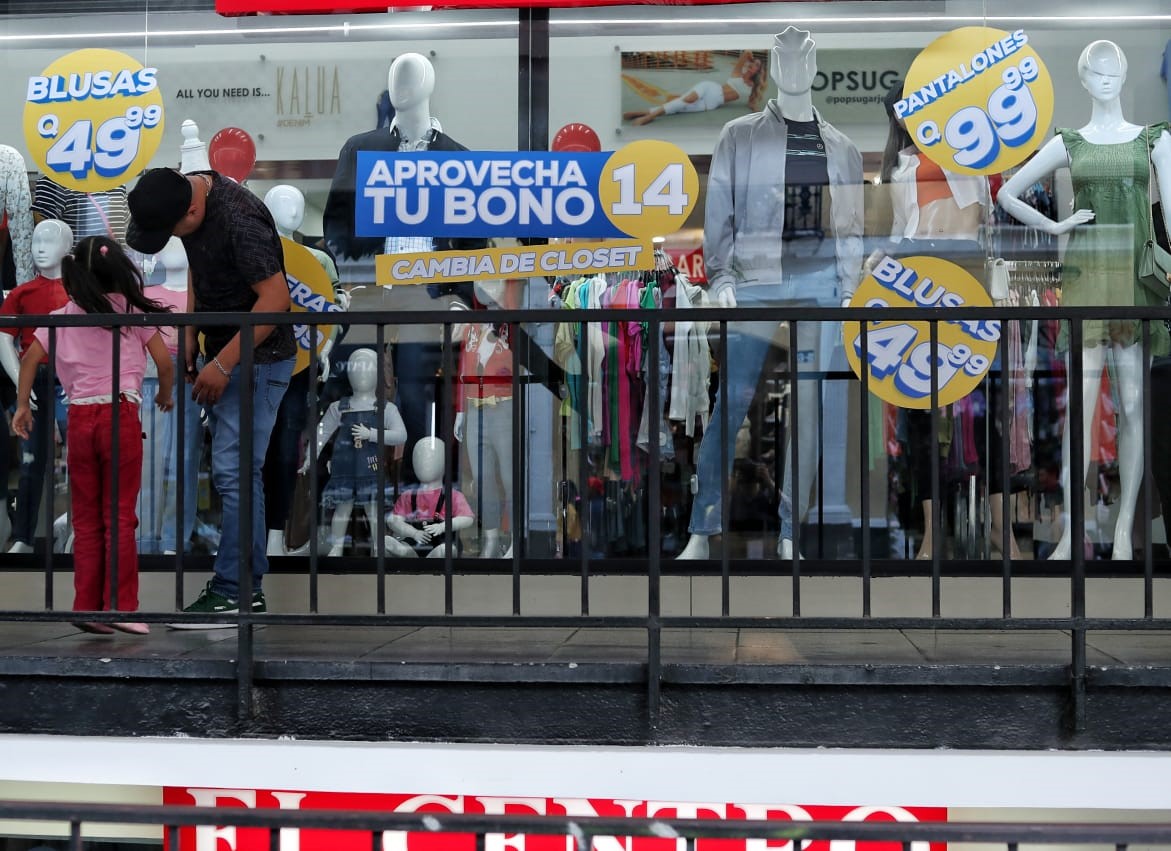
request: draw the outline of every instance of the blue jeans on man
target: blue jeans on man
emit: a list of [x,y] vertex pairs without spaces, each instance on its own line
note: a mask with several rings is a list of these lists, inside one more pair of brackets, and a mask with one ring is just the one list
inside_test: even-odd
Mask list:
[[[221,538],[214,565],[215,575],[210,586],[215,593],[233,600],[238,599],[242,549],[241,534],[241,489],[245,483],[240,455],[242,380],[242,368],[237,364],[221,398],[208,408],[208,425],[212,440],[211,469],[212,482],[220,496],[222,505]],[[292,375],[295,358],[271,363],[258,363],[253,366],[251,435],[252,450],[247,482],[251,488],[251,558],[252,592],[260,591],[263,576],[267,571],[265,508],[261,470],[277,414]]]

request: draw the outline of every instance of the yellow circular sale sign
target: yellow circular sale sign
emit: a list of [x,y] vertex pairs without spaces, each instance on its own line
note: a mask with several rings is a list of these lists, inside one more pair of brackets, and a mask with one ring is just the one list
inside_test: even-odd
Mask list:
[[[342,312],[342,308],[334,302],[334,291],[328,274],[314,255],[305,247],[283,236],[281,242],[283,248],[287,282],[290,290],[291,308],[293,313],[315,312],[322,313]],[[332,334],[334,325],[293,325],[297,348],[294,375],[308,367],[310,355],[319,355]]]
[[608,219],[616,228],[634,238],[646,239],[675,232],[682,227],[698,200],[699,181],[696,169],[684,151],[671,143],[652,140],[644,140],[629,144],[610,155],[600,175],[598,191],[599,201]]
[[162,96],[157,81],[157,69],[145,67],[127,54],[105,49],[86,49],[73,52],[53,62],[39,75],[28,78],[23,124],[26,146],[39,169],[64,187],[86,193],[111,189],[123,184],[145,168],[159,147],[164,127]]
[[[843,333],[847,358],[855,374],[861,377],[864,361],[869,374],[869,391],[896,406],[920,410],[931,408],[931,376],[933,359],[937,369],[938,402],[941,407],[959,400],[974,390],[992,365],[1000,335],[1000,322],[995,320],[941,320],[934,354],[929,321],[876,321],[868,323],[865,353],[862,349],[861,322],[843,322]],[[884,256],[861,282],[851,301],[850,307],[918,307],[941,318],[948,307],[991,307],[989,295],[972,275],[952,262],[923,255],[898,259]]]
[[901,100],[895,103],[895,115],[902,120],[919,150],[945,170],[967,174],[996,174],[1020,164],[1043,143],[1052,118],[1054,100],[1052,80],[1023,30],[1009,32],[987,27],[964,27],[937,38],[917,56],[908,73]]

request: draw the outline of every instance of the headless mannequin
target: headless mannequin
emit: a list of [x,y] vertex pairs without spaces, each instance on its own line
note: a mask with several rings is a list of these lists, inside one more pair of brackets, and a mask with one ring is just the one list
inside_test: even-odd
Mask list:
[[[346,414],[360,415],[364,412],[372,412],[377,418],[378,402],[375,389],[378,377],[377,356],[372,349],[358,349],[348,359],[348,374],[353,394],[335,404],[340,412],[343,402]],[[332,468],[333,478],[323,494],[328,499],[334,489],[339,495],[334,505],[331,522],[332,544],[328,555],[342,556],[345,536],[354,507],[354,495],[368,489],[356,481],[348,482],[345,491],[335,488],[334,480],[354,473],[341,470],[339,449],[335,447],[335,462]],[[406,440],[406,432],[394,403],[386,402],[383,414],[383,444],[389,446],[401,445]],[[349,433],[341,436],[357,450],[367,443],[377,443],[379,430],[366,422],[350,425]],[[338,429],[342,421],[327,417],[318,426],[318,446],[324,446]],[[377,515],[377,492],[365,502],[366,517],[373,522]],[[372,470],[369,465],[363,468],[363,483],[377,485],[377,460]],[[311,460],[308,456],[300,469],[301,474],[307,473]],[[381,450],[373,450],[380,460]],[[367,459],[371,450],[366,450]]]
[[[389,515],[387,522],[394,537],[387,537],[386,542],[387,551],[397,555],[414,554],[414,549],[402,543],[403,539],[414,540],[424,545],[444,536],[447,520],[440,519],[426,525],[421,529],[411,525],[402,510],[405,501],[409,498],[409,494],[403,494],[396,503],[395,512]],[[417,492],[443,492],[446,448],[444,443],[435,437],[426,437],[416,443],[412,453],[412,465],[420,484]],[[475,518],[469,513],[454,514],[450,509],[444,512],[450,516],[451,530],[455,533],[472,526]],[[441,558],[446,556],[447,544],[441,544],[430,550],[426,558]],[[454,487],[451,494],[455,509],[459,511],[463,497]]]
[[[270,555],[282,555],[286,553],[284,528],[288,513],[289,500],[294,486],[293,475],[296,466],[297,444],[304,429],[309,376],[305,373],[294,376],[282,401],[281,410],[265,462],[266,504],[269,525],[266,551]],[[305,200],[302,192],[294,186],[283,184],[272,188],[265,194],[264,203],[272,215],[279,235],[293,241],[304,220]],[[336,267],[331,258],[320,250],[304,246],[318,260],[329,276],[336,289],[338,278]],[[326,341],[320,354],[319,376],[328,377],[330,373],[330,355],[336,339],[336,334]],[[349,301],[342,301],[341,306],[346,307]]]
[[[766,107],[766,113],[772,109],[785,122],[813,122],[818,119],[812,104],[812,86],[817,73],[816,47],[808,32],[790,26],[782,33],[777,35],[771,52],[770,73],[778,88],[778,98]],[[798,444],[801,458],[800,469],[804,478],[814,467],[817,449],[816,426],[812,418],[816,416],[816,400],[814,382],[798,381],[797,391],[800,395],[799,407],[802,422],[796,425],[802,435],[809,435]],[[852,179],[856,179],[859,196],[855,204],[857,221],[850,223],[850,233],[836,234],[839,239],[859,238],[857,262],[848,274],[849,280],[837,281],[842,290],[841,295],[831,303],[846,306],[857,283],[857,268],[860,264],[861,208],[861,159],[854,145],[836,134],[852,151],[851,159]],[[715,532],[693,531],[678,559],[704,559],[709,557],[709,536]],[[782,501],[792,505],[792,522],[799,523],[807,501],[803,498],[794,500],[790,483],[790,465],[786,465],[786,479]],[[736,290],[742,283],[722,288],[716,292],[717,306],[735,308],[739,303]],[[712,415],[713,426],[705,433],[704,444],[710,439],[717,447],[722,437],[719,417]],[[778,543],[778,554],[783,558],[793,558],[792,540],[783,534]],[[808,494],[811,477],[796,483],[802,494]],[[722,382],[720,393],[721,405],[735,395],[736,391],[726,393]],[[721,139],[741,123],[745,119],[738,119],[727,124]],[[820,329],[812,328],[809,322],[798,329],[820,336]],[[741,424],[734,417],[729,417],[729,431],[735,432]],[[709,222],[726,216],[727,211],[722,209],[708,217]],[[776,194],[774,185],[759,185],[758,191]],[[797,369],[797,353],[790,352],[790,368]],[[691,527],[695,528],[698,501],[693,508]],[[705,483],[702,476],[699,481],[701,491],[716,485]],[[728,359],[729,372],[737,369],[733,357]],[[821,131],[837,133],[827,125],[821,125]],[[819,298],[815,301],[798,300],[793,303],[817,303],[823,300]],[[706,520],[707,526],[718,525],[718,520]],[[851,264],[839,258],[838,268]],[[802,350],[810,346],[807,341],[798,344]],[[709,213],[711,209],[712,194],[709,189]],[[815,340],[811,345],[816,352],[819,345]],[[830,194],[832,199],[834,187],[831,178]],[[751,376],[753,388],[757,376]],[[741,157],[740,151],[735,151],[735,157]],[[717,498],[712,508],[720,505]],[[733,457],[729,453],[729,469]],[[705,246],[709,236],[705,231]],[[751,287],[756,291],[762,287]],[[749,205],[756,203],[750,200]]]
[[[942,172],[948,193],[922,205],[918,196],[922,178],[920,170],[930,166],[912,144],[903,121],[895,116],[893,105],[901,96],[903,84],[900,80],[887,95],[886,102],[891,143],[898,147],[897,160],[888,163],[889,153],[884,155],[883,176],[890,170],[891,197],[894,215],[891,239],[893,252],[905,256],[918,254],[937,255],[953,261],[966,257],[979,264],[980,269],[969,269],[978,280],[982,277],[985,253],[979,244],[981,228],[987,217],[990,198],[985,178]],[[930,465],[930,411],[908,411],[908,434],[920,436],[910,448],[913,463]],[[924,534],[916,555],[917,560],[931,559],[933,551],[933,499],[920,499],[924,523]],[[1003,495],[997,491],[988,497],[992,546],[999,548],[1003,534]],[[1020,559],[1019,547],[1010,527],[1010,559]],[[989,481],[999,474],[999,464],[989,458]],[[879,248],[868,259],[867,266],[877,263],[886,252]],[[989,410],[989,423],[994,421],[994,414]],[[924,429],[928,434],[925,442],[921,439]],[[970,245],[974,250],[964,251]]]
[[[1118,449],[1121,492],[1113,540],[1112,559],[1129,561],[1133,556],[1132,531],[1137,496],[1144,469],[1142,429],[1142,373],[1150,364],[1144,364],[1141,342],[1088,345],[1081,350],[1083,369],[1083,421],[1077,424],[1066,418],[1062,457],[1062,478],[1065,502],[1066,525],[1050,559],[1069,560],[1072,548],[1072,524],[1070,520],[1070,428],[1080,428],[1087,437],[1091,432],[1102,371],[1108,359],[1112,362],[1120,401]],[[1078,131],[1087,142],[1096,146],[1129,144],[1144,133],[1145,128],[1124,119],[1120,99],[1128,68],[1124,54],[1113,42],[1099,40],[1087,46],[1078,61],[1079,78],[1091,99],[1091,120]],[[1029,207],[1019,198],[1030,185],[1071,164],[1071,155],[1064,138],[1058,134],[1008,180],[997,197],[1002,208],[1020,222],[1053,235],[1067,234],[1095,220],[1095,210],[1081,208],[1058,222]],[[1171,136],[1164,131],[1153,147],[1150,157],[1161,198],[1171,198]],[[1133,287],[1133,273],[1127,280],[1111,281],[1110,287]],[[1171,227],[1171,204],[1163,203],[1164,223]],[[1090,454],[1087,450],[1081,463],[1088,470]]]
[[[68,225],[58,220],[45,220],[34,227],[32,239],[32,262],[38,276],[55,281],[61,279],[61,261],[73,246],[73,234]],[[25,508],[31,511],[34,523],[37,510],[32,506],[39,505],[43,486],[43,465],[46,461],[41,464],[23,464],[17,498],[18,503],[25,502]],[[18,384],[20,363],[15,336],[3,332],[0,336],[0,365],[15,384]],[[38,400],[34,392],[29,398],[41,428],[50,427],[55,415],[55,400],[52,396],[40,402],[41,410],[37,408]],[[31,535],[18,529],[28,540],[15,540],[7,552],[25,553],[33,551]],[[35,457],[44,452],[44,434],[34,427],[31,452]]]
[[[480,542],[480,558],[494,558],[500,555],[500,520],[512,505],[512,359],[506,332],[486,322],[455,325],[451,338],[464,346],[459,379],[463,409],[456,416],[454,427],[456,441],[464,442],[465,435],[471,439],[467,447],[472,474],[477,484],[480,517],[484,525]],[[504,305],[506,285],[502,280],[480,281],[475,284],[479,303]],[[502,557],[512,558],[511,543]],[[498,329],[505,337],[497,336]]]

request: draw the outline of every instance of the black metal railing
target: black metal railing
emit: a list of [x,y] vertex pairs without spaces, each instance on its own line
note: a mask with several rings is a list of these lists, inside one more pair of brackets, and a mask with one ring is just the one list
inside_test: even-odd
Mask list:
[[[307,557],[278,559],[284,569],[306,573],[309,586],[309,612],[252,614],[246,605],[238,615],[189,616],[157,611],[136,612],[135,619],[150,623],[190,620],[238,623],[238,699],[241,718],[252,713],[253,630],[258,623],[349,626],[403,625],[624,627],[645,630],[648,650],[647,689],[653,718],[662,671],[661,632],[671,628],[780,628],[791,629],[1064,630],[1070,632],[1070,672],[1076,719],[1085,716],[1086,632],[1170,629],[1171,620],[1155,609],[1156,561],[1150,533],[1153,513],[1150,463],[1144,465],[1145,497],[1139,515],[1143,536],[1142,558],[1114,565],[1114,571],[1143,577],[1142,617],[1088,617],[1086,558],[1080,543],[1085,530],[1083,464],[1070,464],[1073,546],[1069,561],[1029,564],[1029,569],[1069,580],[1068,616],[1022,617],[1014,614],[1012,581],[1023,569],[1009,559],[1006,530],[1001,546],[1002,608],[1000,617],[944,617],[941,601],[943,579],[956,573],[942,546],[937,407],[932,412],[932,481],[934,546],[930,564],[907,562],[893,572],[930,577],[931,615],[874,616],[871,607],[872,582],[892,569],[890,560],[875,558],[868,531],[872,520],[870,485],[865,463],[858,483],[861,542],[859,558],[830,561],[800,558],[800,523],[795,523],[794,557],[785,561],[733,560],[728,546],[715,559],[667,568],[660,545],[663,448],[653,415],[646,446],[646,556],[620,560],[623,570],[647,577],[644,616],[591,615],[589,588],[591,577],[607,568],[607,561],[594,558],[583,542],[596,518],[582,512],[583,544],[576,563],[526,553],[524,473],[553,461],[532,456],[526,444],[527,412],[536,392],[521,352],[513,350],[513,472],[515,476],[511,562],[500,561],[512,577],[512,615],[456,614],[453,590],[459,573],[484,573],[486,562],[463,559],[448,546],[443,558],[427,562],[394,558],[385,548],[385,473],[379,471],[378,506],[370,558],[329,559],[319,551],[316,513],[312,515]],[[1171,308],[956,308],[940,314],[914,309],[777,308],[677,310],[500,310],[483,314],[455,312],[243,315],[212,314],[168,316],[168,325],[239,326],[278,324],[372,326],[378,352],[384,348],[389,325],[441,325],[444,362],[438,430],[450,442],[453,424],[454,372],[453,324],[478,320],[533,327],[542,323],[644,323],[651,341],[658,341],[663,323],[700,318],[717,326],[721,342],[740,321],[788,322],[791,353],[797,351],[797,330],[805,323],[880,320],[932,321],[932,340],[938,340],[938,322],[971,319],[1065,321],[1070,328],[1070,376],[1066,414],[1077,424],[1082,418],[1082,322],[1113,319],[1141,322],[1144,359],[1150,363],[1150,323],[1171,319]],[[64,612],[53,608],[55,575],[70,566],[70,557],[46,546],[36,555],[2,557],[5,569],[42,572],[46,601],[43,610],[0,610],[0,621],[35,622],[68,620],[118,621],[126,615],[108,612]],[[721,579],[721,615],[711,617],[664,614],[662,582],[667,571],[706,572]],[[317,611],[323,561],[331,569],[374,570],[377,591],[371,612],[344,614]],[[524,576],[569,570],[581,576],[580,614],[563,616],[533,615],[522,612]],[[802,578],[821,573],[861,577],[861,605],[854,616],[810,617],[802,614]],[[440,574],[444,584],[443,611],[423,615],[387,614],[387,575],[421,571]],[[742,572],[792,577],[791,599],[778,602],[776,617],[735,616],[731,602],[732,577]],[[91,324],[89,316],[6,317],[8,327],[49,326],[50,355],[55,347],[55,328]],[[176,604],[182,604],[185,573],[209,563],[184,555],[182,546],[159,563],[174,571]],[[249,419],[254,347],[245,333],[241,350],[242,418]],[[798,381],[837,379],[836,373],[800,371],[793,362],[781,376],[795,405]],[[1152,393],[1149,369],[1143,371],[1143,415],[1146,458],[1151,458]],[[728,530],[730,456],[721,452],[723,529]],[[240,597],[248,601],[251,593],[250,547],[240,550]],[[251,491],[241,488],[241,541],[251,540]],[[799,434],[793,429],[788,458],[795,483],[808,473],[799,468]],[[309,358],[309,410],[318,411],[318,360]],[[103,325],[153,325],[153,316],[102,316]],[[661,412],[664,404],[658,380],[648,380],[645,393],[650,411]],[[250,469],[252,449],[249,429],[243,429],[239,461],[242,472]],[[652,343],[646,351],[647,375],[658,376],[660,348]],[[589,381],[589,359],[583,334],[578,343],[581,380]],[[862,404],[859,436],[864,447],[875,424]],[[1085,440],[1076,427],[1069,445],[1074,459],[1084,458]],[[456,483],[449,463],[442,482],[449,506]],[[584,417],[578,417],[578,439],[583,447],[589,442]],[[578,468],[579,494],[588,490],[586,465]],[[938,365],[931,368],[932,399],[938,398]],[[179,420],[190,401],[179,384]],[[315,428],[308,433],[309,453],[318,454]],[[178,466],[178,488],[181,518],[184,469]],[[53,494],[55,473],[48,463],[46,490]],[[721,375],[727,371],[726,344],[719,351]],[[1006,395],[1001,393],[1000,421],[1007,422]],[[1008,488],[1004,488],[1002,511],[1009,517]],[[45,538],[52,539],[50,512],[44,523]],[[111,561],[112,584],[117,582],[116,554]],[[865,399],[869,380],[864,372],[860,388]],[[381,377],[377,384],[380,403],[386,392]],[[862,347],[866,349],[866,321],[862,322]],[[444,523],[451,540],[451,512]],[[184,335],[179,333],[181,363]]]
[[900,843],[904,849],[916,847],[911,843],[973,843],[1014,851],[1024,843],[1075,848],[1107,845],[1125,851],[1132,846],[1157,846],[1171,844],[1171,823],[948,822],[850,821],[785,821],[513,815],[220,808],[0,801],[0,819],[34,821],[68,826],[71,851],[82,851],[84,827],[92,825],[156,825],[170,850],[184,849],[180,830],[198,825],[268,830],[267,846],[275,851],[282,846],[282,830],[342,831],[369,834],[364,847],[381,848],[386,831],[404,832],[422,837],[474,836],[477,848],[484,847],[484,837],[494,834],[565,837],[583,851],[595,848],[598,838],[665,839],[683,841],[693,848],[705,840],[768,840],[778,842],[842,841],[856,843]]

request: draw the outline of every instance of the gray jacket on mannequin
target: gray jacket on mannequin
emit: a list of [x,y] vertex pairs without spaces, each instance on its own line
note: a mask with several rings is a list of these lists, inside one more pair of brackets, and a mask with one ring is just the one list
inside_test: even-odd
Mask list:
[[[770,101],[763,111],[738,118],[726,124],[712,156],[705,207],[704,256],[710,290],[714,297],[727,288],[780,284],[782,277],[782,237],[785,216],[784,191],[787,136],[786,124],[775,101]],[[829,181],[830,217],[840,295],[850,297],[858,285],[863,255],[863,181],[862,158],[855,144],[813,111],[825,146]]]

